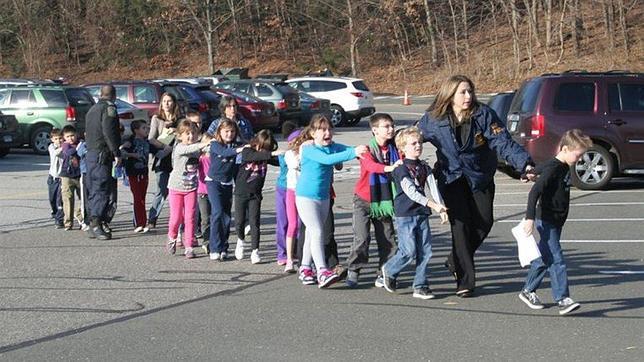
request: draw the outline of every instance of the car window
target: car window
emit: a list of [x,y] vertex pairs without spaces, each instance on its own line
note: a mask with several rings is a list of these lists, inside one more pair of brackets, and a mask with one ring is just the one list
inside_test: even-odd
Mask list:
[[532,80],[525,83],[517,93],[514,98],[510,108],[510,113],[533,113],[535,110],[538,97],[543,82],[538,80]]
[[35,105],[36,101],[32,91],[30,90],[14,90],[11,95],[10,104],[19,106],[30,105]]
[[609,84],[609,106],[611,111],[644,111],[644,84]]
[[3,89],[1,90],[0,91],[0,105],[4,105],[9,97],[11,92],[9,89]]
[[303,90],[303,88],[301,88],[299,83],[297,82],[289,82],[288,85],[289,86],[294,89],[299,89]]
[[65,93],[69,102],[72,106],[85,105],[90,105],[94,104],[93,100],[90,94],[85,90],[81,88],[70,88],[65,90]]
[[313,92],[324,92],[333,91],[341,89],[347,88],[346,84],[342,82],[328,81],[312,81],[311,90]]
[[572,83],[564,83],[560,84],[555,97],[554,109],[560,111],[592,112],[594,110],[595,86],[593,82],[576,82]]
[[255,83],[255,87],[257,94],[258,97],[270,97],[274,95],[274,93],[272,89],[266,84],[260,83]]
[[369,91],[368,87],[366,85],[363,81],[355,81],[351,83],[353,84],[353,86],[358,90],[365,91]]
[[116,99],[115,102],[116,107],[119,112],[121,111],[135,109],[136,107],[129,103],[120,99]]
[[128,87],[126,86],[115,86],[116,95],[116,99],[117,98],[128,101]]
[[[89,87],[85,87],[94,99],[98,99],[100,94],[100,86],[87,86]],[[118,96],[117,94],[117,98],[122,98]]]
[[218,103],[220,99],[220,96],[216,94],[212,91],[208,89],[199,89],[198,91],[202,97],[203,97],[209,101]]
[[156,88],[151,85],[139,85],[134,87],[134,103],[158,103]]
[[64,94],[62,90],[54,90],[42,89],[41,93],[45,101],[49,107],[67,107],[67,101]]
[[185,100],[184,94],[175,86],[162,86],[162,89],[163,93],[167,93],[173,95],[178,101],[182,101]]

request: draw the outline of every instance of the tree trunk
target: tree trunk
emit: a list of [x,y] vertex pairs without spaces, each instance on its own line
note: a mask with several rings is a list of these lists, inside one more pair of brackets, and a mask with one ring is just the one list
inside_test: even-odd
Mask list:
[[466,59],[469,59],[469,46],[468,25],[468,21],[467,6],[468,0],[462,0],[462,11],[463,33],[463,37],[465,44],[465,53]]
[[571,0],[570,3],[570,14],[571,22],[573,53],[577,58],[580,54],[580,44],[581,34],[583,27],[581,19],[579,12],[579,0]]
[[613,0],[604,0],[603,3],[605,18],[604,16],[605,21],[605,25],[606,35],[609,41],[609,49],[612,53],[615,48],[614,25],[614,11]]
[[545,30],[546,42],[546,46],[551,46],[552,44],[552,0],[545,0],[544,12],[545,22]]
[[625,7],[624,0],[617,0],[618,11],[619,17],[619,21],[622,33],[624,52],[627,57],[629,53],[629,38],[627,29],[626,12],[627,11]]
[[429,5],[429,0],[423,1],[426,16],[427,30],[429,35],[431,54],[431,61],[435,66],[438,62],[437,51],[436,46],[435,31],[431,19],[431,15]]
[[564,39],[564,24],[565,14],[567,6],[567,0],[564,0],[563,2],[560,19],[559,24],[559,32],[560,48],[560,52],[559,57],[556,63],[559,64],[561,61],[563,57],[565,48]]
[[453,0],[448,0],[449,6],[450,6],[452,25],[453,25],[454,45],[455,58],[457,70],[460,63],[459,51],[458,46],[458,30],[455,11],[453,4]]
[[356,43],[354,32],[353,15],[353,11],[352,7],[351,0],[346,0],[347,4],[348,14],[349,36],[350,51],[350,55],[351,71],[352,77],[357,77],[356,53],[355,49]]

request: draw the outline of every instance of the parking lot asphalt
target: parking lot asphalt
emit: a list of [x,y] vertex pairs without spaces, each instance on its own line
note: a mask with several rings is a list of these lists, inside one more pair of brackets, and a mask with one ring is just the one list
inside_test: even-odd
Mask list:
[[[454,282],[442,264],[449,250],[449,228],[431,219],[434,253],[429,266],[429,282],[438,298],[425,302],[411,297],[412,270],[407,270],[400,279],[401,287],[395,296],[373,286],[377,252],[372,245],[372,267],[362,274],[358,289],[347,289],[341,282],[327,290],[302,286],[295,275],[285,275],[275,263],[273,181],[278,171],[270,169],[264,192],[261,245],[264,263],[252,266],[248,260],[213,262],[203,255],[194,260],[164,254],[162,247],[166,238],[162,227],[148,234],[131,233],[131,194],[121,185],[113,240],[104,242],[87,239],[82,232],[55,230],[49,216],[46,192],[47,158],[18,150],[0,161],[0,326],[0,360],[23,361],[46,360],[519,360],[641,360],[644,340],[644,179],[619,178],[605,191],[572,191],[571,210],[562,237],[573,297],[583,304],[579,311],[564,317],[559,316],[550,296],[548,277],[539,293],[549,307],[539,311],[530,310],[517,297],[527,270],[520,268],[510,230],[522,218],[530,185],[496,173],[495,226],[476,256],[478,285],[476,298],[460,299],[454,296]],[[351,224],[351,195],[359,171],[356,160],[336,174],[336,234],[342,261],[346,258],[353,234]],[[412,106],[403,107],[397,98],[378,99],[377,110],[391,113],[399,125],[412,124],[429,104],[425,98],[412,98]],[[347,144],[365,143],[370,138],[365,119],[356,127],[338,129],[335,140]],[[426,144],[424,155],[432,163],[434,151]],[[153,180],[148,195],[155,191]]]

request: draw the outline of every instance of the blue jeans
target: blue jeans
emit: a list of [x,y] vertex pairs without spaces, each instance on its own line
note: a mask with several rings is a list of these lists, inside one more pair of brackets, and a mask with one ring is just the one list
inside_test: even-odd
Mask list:
[[562,227],[554,225],[539,219],[536,219],[536,227],[540,235],[539,249],[542,256],[532,261],[530,269],[526,278],[524,289],[529,292],[535,292],[545,276],[547,270],[550,275],[553,299],[557,302],[569,296],[569,292],[566,266],[560,244],[560,240]]
[[170,172],[164,171],[155,172],[156,176],[156,180],[158,189],[152,201],[148,216],[149,223],[155,223],[162,211],[165,201],[168,196],[168,184]]
[[55,178],[50,175],[48,175],[47,183],[48,187],[48,197],[51,209],[51,215],[54,219],[56,224],[63,225],[63,208],[62,204],[61,181],[60,177]]
[[415,289],[428,286],[426,277],[427,273],[427,265],[432,255],[431,244],[431,232],[428,220],[428,215],[417,215],[419,216],[399,217],[395,217],[396,230],[398,235],[398,248],[395,254],[385,263],[383,267],[388,275],[396,279],[400,272],[416,258],[416,266],[413,287]]
[[233,185],[223,185],[219,182],[215,181],[206,181],[209,201],[211,206],[210,225],[210,237],[209,239],[210,253],[216,253],[227,252],[229,245],[228,240],[230,232],[231,214],[233,191]]

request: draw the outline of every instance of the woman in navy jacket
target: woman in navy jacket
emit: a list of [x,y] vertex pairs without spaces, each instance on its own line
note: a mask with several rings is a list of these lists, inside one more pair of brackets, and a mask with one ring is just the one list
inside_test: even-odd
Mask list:
[[449,78],[442,86],[433,103],[418,123],[425,142],[430,142],[436,147],[437,163],[434,167],[440,190],[448,210],[452,234],[452,250],[445,264],[456,279],[457,285],[456,295],[463,297],[472,296],[475,285],[474,254],[488,234],[493,224],[493,202],[495,190],[494,177],[497,165],[497,154],[516,169],[524,174],[532,169],[533,162],[527,152],[519,145],[513,141],[502,120],[487,106],[478,102],[476,98],[472,81],[465,76],[456,75]]

